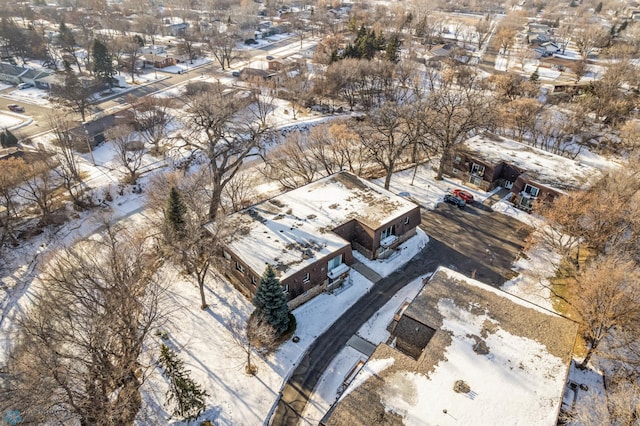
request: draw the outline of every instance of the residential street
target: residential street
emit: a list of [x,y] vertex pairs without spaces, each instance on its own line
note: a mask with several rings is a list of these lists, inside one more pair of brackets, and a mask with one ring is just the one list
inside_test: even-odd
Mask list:
[[[375,284],[370,292],[363,296],[324,333],[316,339],[286,384],[276,410],[269,423],[276,426],[296,426],[308,400],[322,375],[333,359],[348,341],[373,314],[382,308],[390,298],[408,283],[420,276],[436,270],[439,265],[444,265],[469,276],[474,276],[483,281],[498,286],[507,279],[498,273],[509,271],[495,265],[511,264],[520,248],[516,242],[519,238],[523,238],[527,233],[515,227],[515,220],[499,213],[479,207],[469,207],[465,210],[460,210],[447,204],[440,204],[434,212],[424,212],[421,227],[431,238],[427,246],[403,267]],[[474,252],[484,253],[485,244],[481,243],[486,239],[491,243],[502,240],[503,246],[489,252],[493,261],[482,262],[483,256],[475,256]],[[442,240],[433,237],[435,232]],[[459,244],[469,236],[473,236],[465,240],[465,244]]]

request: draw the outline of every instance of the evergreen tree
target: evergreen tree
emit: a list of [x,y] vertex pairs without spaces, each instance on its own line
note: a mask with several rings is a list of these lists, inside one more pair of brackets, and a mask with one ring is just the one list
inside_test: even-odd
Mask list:
[[399,59],[399,51],[401,42],[397,34],[393,34],[389,40],[387,44],[384,57],[385,59],[394,63],[398,63]]
[[6,129],[1,133],[0,134],[0,145],[3,149],[4,148],[14,147],[18,145],[18,140],[16,136],[7,129]]
[[538,83],[539,81],[539,75],[538,68],[533,72],[530,77],[530,81],[534,83]]
[[184,362],[178,358],[177,354],[167,346],[163,344],[161,347],[161,352],[158,361],[158,365],[169,382],[169,389],[167,392],[167,404],[174,403],[175,407],[172,414],[174,416],[178,416],[187,421],[195,419],[203,412],[206,406],[205,399],[209,394],[190,377],[190,373],[184,366]]
[[113,88],[113,77],[116,72],[113,63],[112,57],[106,45],[98,39],[95,39],[93,45],[92,52],[94,64],[93,65],[94,71],[105,83],[109,84],[109,88]]
[[603,3],[601,2],[599,2],[596,6],[594,10],[595,13],[599,13],[601,12],[603,7]]
[[184,230],[185,223],[184,216],[187,210],[185,205],[182,200],[179,192],[176,187],[172,187],[169,196],[165,213],[165,221],[168,228],[171,232],[179,236]]
[[257,314],[263,316],[277,331],[279,335],[285,332],[289,326],[289,308],[287,304],[287,299],[280,282],[277,278],[271,265],[268,265],[261,279],[253,300],[254,305],[256,306]]
[[85,121],[86,111],[90,103],[91,89],[83,85],[78,76],[71,68],[70,63],[66,60],[64,60],[64,70],[62,74],[65,83],[61,86],[55,86],[52,90],[52,94],[73,110],[81,115],[83,121]]
[[628,24],[628,22],[627,20],[623,20],[618,29],[618,32],[622,32],[623,31],[627,28]]

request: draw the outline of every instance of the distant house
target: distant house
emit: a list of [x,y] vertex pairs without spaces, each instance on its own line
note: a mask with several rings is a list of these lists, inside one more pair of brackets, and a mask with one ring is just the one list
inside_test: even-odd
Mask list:
[[189,25],[188,23],[183,21],[181,18],[175,17],[168,17],[163,19],[163,26],[165,33],[171,36],[178,37],[184,35],[185,31],[188,29]]
[[560,52],[560,48],[556,43],[552,42],[546,42],[541,44],[533,50],[537,53],[539,57],[546,57],[551,56],[556,53]]
[[530,44],[540,44],[548,42],[552,40],[553,31],[548,25],[536,23],[529,23],[527,33],[527,42]]
[[356,250],[370,259],[379,259],[391,256],[398,245],[415,235],[421,219],[419,206],[376,185],[347,172],[339,172],[231,215],[224,225],[236,230],[231,241],[225,243],[223,255],[226,260],[226,274],[234,285],[247,296],[252,296],[267,265],[273,266],[288,297],[290,306],[297,306],[323,291],[330,290],[340,285],[349,275],[349,266],[354,262],[352,250]]
[[387,342],[379,344],[359,372],[343,384],[343,394],[320,422],[322,426],[429,424],[454,425],[483,425],[514,424],[556,426],[561,408],[578,328],[576,323],[503,291],[472,279],[446,268],[440,267],[406,308],[390,326],[391,334]]
[[20,77],[23,82],[34,84],[36,88],[47,90],[49,86],[46,81],[47,78],[55,74],[55,72],[50,70],[35,70],[29,68],[27,72],[21,75]]
[[276,74],[271,70],[265,70],[253,68],[243,68],[240,72],[240,80],[248,80],[256,78],[260,78],[266,80],[271,78]]
[[29,69],[6,63],[0,63],[0,81],[2,81],[11,84],[17,84],[22,83],[21,76],[27,73]]
[[499,186],[510,189],[512,194],[511,203],[524,210],[532,210],[535,202],[554,198],[565,190],[583,187],[595,176],[599,174],[597,170],[571,159],[554,154],[508,139],[486,133],[474,137],[464,142],[456,151],[445,170],[447,174],[458,178],[470,185],[489,191]]
[[78,141],[88,140],[89,145],[93,148],[106,140],[105,135],[106,131],[112,128],[116,125],[116,116],[112,114],[101,117],[95,120],[84,123],[74,128],[70,131],[74,138]]

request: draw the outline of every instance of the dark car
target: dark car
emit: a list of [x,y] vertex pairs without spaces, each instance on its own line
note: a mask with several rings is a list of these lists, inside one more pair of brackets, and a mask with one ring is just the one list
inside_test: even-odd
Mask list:
[[466,202],[471,204],[474,200],[474,199],[473,195],[469,192],[461,189],[455,189],[452,194],[462,199]]
[[265,57],[267,58],[265,59],[269,60],[273,60],[274,58],[273,56],[269,55]]
[[446,194],[444,197],[444,201],[451,204],[455,205],[459,208],[463,208],[467,205],[466,204],[465,200],[455,195],[450,194]]
[[23,112],[25,111],[24,107],[21,106],[16,104],[9,104],[8,107],[9,110],[15,112]]
[[236,71],[234,71],[230,74],[234,77],[240,77],[240,72]]

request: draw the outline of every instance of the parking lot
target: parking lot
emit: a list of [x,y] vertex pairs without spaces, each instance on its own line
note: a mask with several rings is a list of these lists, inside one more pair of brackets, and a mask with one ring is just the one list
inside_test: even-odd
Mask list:
[[464,208],[459,208],[454,205],[443,203],[438,204],[434,210],[423,210],[421,226],[429,236],[443,247],[438,253],[442,265],[446,266],[491,285],[498,286],[517,275],[511,269],[512,264],[523,247],[525,239],[532,230],[516,219],[494,211],[475,201]]

